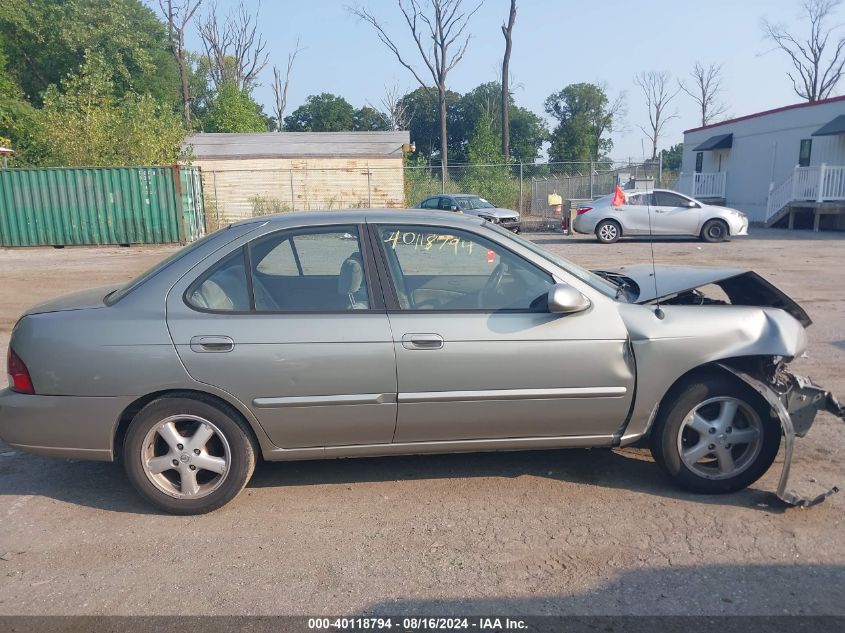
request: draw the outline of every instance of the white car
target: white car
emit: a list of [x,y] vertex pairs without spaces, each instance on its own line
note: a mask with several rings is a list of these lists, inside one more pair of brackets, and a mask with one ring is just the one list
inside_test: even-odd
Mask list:
[[671,190],[656,189],[652,191],[626,191],[625,202],[619,206],[612,206],[613,194],[606,195],[576,208],[576,216],[573,227],[575,232],[595,235],[600,243],[614,243],[622,236],[653,235],[682,235],[697,236],[707,242],[721,242],[738,235],[747,235],[748,223],[747,216],[741,212],[730,208],[706,204]]

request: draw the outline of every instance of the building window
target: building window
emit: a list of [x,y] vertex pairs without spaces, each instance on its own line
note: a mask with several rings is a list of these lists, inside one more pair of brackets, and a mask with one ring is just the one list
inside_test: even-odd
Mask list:
[[695,169],[695,173],[701,173],[703,165],[703,152],[699,152],[696,154]]
[[804,139],[800,141],[799,160],[799,167],[806,167],[810,165],[812,145],[812,139]]

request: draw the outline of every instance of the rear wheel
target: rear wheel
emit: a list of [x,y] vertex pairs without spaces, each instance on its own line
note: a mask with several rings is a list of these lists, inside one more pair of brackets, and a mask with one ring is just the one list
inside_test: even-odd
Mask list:
[[711,243],[715,243],[729,240],[729,230],[727,225],[723,220],[713,219],[706,222],[703,227],[700,236],[703,241]]
[[743,489],[761,477],[773,463],[779,449],[781,434],[780,426],[766,403],[751,389],[730,376],[714,374],[692,379],[672,390],[661,409],[650,437],[651,451],[657,463],[681,486],[694,492],[709,494],[728,493]]
[[167,512],[184,515],[205,513],[217,509],[235,497],[243,488],[251,476],[255,466],[255,452],[247,429],[235,412],[223,410],[211,402],[185,397],[156,399],[140,411],[130,425],[124,441],[123,454],[127,475],[138,492],[155,506]]
[[607,220],[602,220],[596,227],[595,234],[599,242],[607,244],[616,242],[621,236],[621,227],[615,221]]

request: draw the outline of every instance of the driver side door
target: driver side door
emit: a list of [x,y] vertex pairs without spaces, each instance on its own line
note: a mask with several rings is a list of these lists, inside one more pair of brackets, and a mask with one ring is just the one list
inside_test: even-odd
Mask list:
[[697,204],[690,208],[689,203],[693,201],[678,194],[666,191],[656,191],[654,195],[655,201],[655,221],[654,226],[656,234],[669,235],[697,235],[700,228],[701,209]]
[[370,224],[370,232],[384,285],[397,365],[398,413],[394,443],[587,436],[610,436],[619,428],[630,406],[634,384],[633,369],[627,350],[627,332],[616,311],[606,304],[565,316],[549,314],[546,301],[548,289],[556,282],[551,274],[498,241],[494,233],[425,225]]

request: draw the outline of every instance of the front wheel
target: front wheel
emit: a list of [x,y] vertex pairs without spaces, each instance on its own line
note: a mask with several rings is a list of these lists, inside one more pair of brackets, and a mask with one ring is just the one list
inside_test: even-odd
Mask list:
[[706,222],[703,227],[700,236],[703,241],[711,243],[716,243],[726,241],[729,239],[729,230],[727,224],[722,220],[714,219]]
[[139,493],[156,507],[172,514],[189,515],[207,513],[224,505],[240,492],[251,477],[255,464],[255,451],[245,425],[234,411],[226,410],[209,401],[186,397],[164,397],[151,402],[138,413],[128,428],[123,447],[124,466],[129,479]]
[[781,434],[779,422],[772,416],[770,407],[751,389],[736,379],[725,375],[715,374],[692,379],[672,390],[660,410],[650,437],[651,452],[659,466],[684,488],[697,493],[712,494],[729,493],[743,489],[761,477],[773,463],[779,449]]

